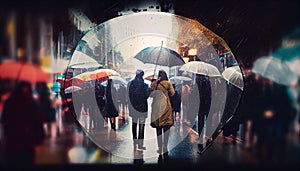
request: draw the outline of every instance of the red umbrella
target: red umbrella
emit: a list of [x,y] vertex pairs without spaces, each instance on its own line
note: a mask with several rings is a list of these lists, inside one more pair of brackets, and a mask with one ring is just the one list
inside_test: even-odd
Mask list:
[[0,64],[0,78],[5,79],[10,79],[18,81],[27,81],[33,83],[31,84],[35,84],[37,82],[48,82],[49,78],[49,73],[46,73],[41,67],[28,62],[24,62],[13,60],[7,60]]

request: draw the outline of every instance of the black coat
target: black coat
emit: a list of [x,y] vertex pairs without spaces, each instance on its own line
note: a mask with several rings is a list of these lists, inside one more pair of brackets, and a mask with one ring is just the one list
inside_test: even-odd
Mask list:
[[[225,125],[223,129],[223,134],[224,136],[228,136],[237,132],[239,128],[240,121],[241,115],[243,113],[238,112],[240,99],[242,95],[242,90],[236,87],[232,84],[231,83],[227,83],[227,93],[224,111],[221,120],[222,124]],[[226,122],[226,126],[225,124]]]
[[120,114],[119,113],[117,106],[117,91],[115,87],[113,85],[109,84],[108,84],[105,89],[106,90],[105,93],[106,100],[105,107],[105,111],[102,113],[104,117],[116,117]]
[[181,110],[181,95],[179,90],[177,89],[175,89],[175,94],[171,97],[170,98],[172,106],[173,112],[180,112]]
[[101,112],[104,112],[105,106],[104,93],[105,95],[104,91],[105,93],[105,87],[99,83],[97,81],[97,84],[95,84],[95,96],[98,107]]
[[200,115],[205,114],[207,116],[209,112],[211,104],[212,96],[211,87],[211,83],[209,77],[204,75],[197,74],[196,77],[196,83],[197,83],[200,96],[200,100],[199,113]]
[[146,115],[148,110],[148,104],[147,100],[149,96],[149,88],[148,84],[144,83],[144,81],[142,77],[136,76],[133,80],[129,82],[127,88],[128,86],[129,104],[129,115],[132,116],[136,114],[137,113],[144,113],[144,115]]

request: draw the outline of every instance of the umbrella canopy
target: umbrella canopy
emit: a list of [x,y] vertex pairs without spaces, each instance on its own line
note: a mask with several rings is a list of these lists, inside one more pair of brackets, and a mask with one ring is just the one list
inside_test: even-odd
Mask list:
[[297,76],[291,69],[288,65],[287,62],[271,56],[267,56],[269,57],[264,57],[258,58],[253,64],[252,72],[253,70],[253,72],[258,74],[279,84],[285,85],[288,86],[297,82]]
[[18,81],[27,81],[33,84],[37,83],[38,82],[48,82],[49,78],[49,74],[45,72],[42,68],[42,67],[34,65],[34,64],[26,62],[22,62],[13,60],[7,60],[0,64],[0,78],[5,79],[10,79]]
[[291,61],[289,61],[286,63],[290,66],[291,70],[299,76],[300,76],[300,66],[299,68],[300,64],[300,58],[296,58]]
[[55,59],[52,64],[50,68],[50,72],[53,73],[64,73],[68,66],[69,62],[69,60],[63,59]]
[[148,47],[142,50],[137,54],[133,57],[141,61],[146,64],[146,63],[159,65],[166,66],[170,67],[175,66],[183,65],[185,63],[182,57],[176,52],[175,51],[165,47],[155,46],[156,47],[153,46],[149,47]]
[[96,67],[100,67],[103,66],[96,61],[96,60],[89,56],[81,52],[76,50],[73,54],[69,64],[69,68],[89,68]]
[[208,76],[213,77],[221,76],[221,74],[218,69],[214,65],[207,63],[206,63],[202,61],[191,61],[181,66],[180,70],[186,72],[188,72],[196,74],[200,74]]
[[145,77],[144,76],[144,80],[152,81],[150,80],[154,79],[154,75],[149,75]]
[[243,90],[244,84],[243,80],[243,76],[240,68],[238,67],[240,66],[234,66],[232,67],[226,68],[222,73],[222,75],[224,79],[232,84],[238,88],[242,90]]
[[63,91],[67,94],[72,93],[78,91],[82,89],[81,87],[77,86],[71,86],[67,88]]
[[110,76],[120,76],[120,74],[116,71],[112,69],[99,69],[92,71],[88,71],[80,74],[74,77],[72,77],[83,81],[97,80],[95,79],[97,79]]
[[173,76],[175,77],[171,77],[169,80],[174,84],[179,84],[183,82],[184,81],[192,81],[192,78],[191,78],[184,76]]

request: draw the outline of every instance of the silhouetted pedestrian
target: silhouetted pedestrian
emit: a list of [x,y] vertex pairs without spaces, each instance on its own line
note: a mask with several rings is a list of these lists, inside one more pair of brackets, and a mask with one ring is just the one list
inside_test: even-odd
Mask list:
[[[136,72],[136,75],[134,79],[128,83],[129,106],[129,116],[131,116],[132,120],[132,132],[134,149],[136,149],[136,145],[138,150],[144,150],[147,148],[143,146],[144,142],[144,137],[145,121],[147,117],[148,111],[148,104],[147,100],[149,96],[149,89],[148,84],[144,83],[144,81],[143,77],[144,73],[143,71],[138,69]],[[137,126],[139,127],[138,132],[137,134]]]
[[47,137],[55,137],[56,131],[55,132],[56,124],[56,111],[50,97],[50,90],[45,82],[38,82],[36,85],[36,89],[38,94],[37,97],[38,104],[39,104],[41,108],[46,119],[45,125]]
[[117,106],[117,101],[116,94],[117,96],[117,91],[113,84],[113,80],[112,79],[108,79],[107,85],[105,89],[105,97],[106,101],[105,108],[105,112],[103,114],[104,117],[108,117],[111,125],[111,129],[116,130],[115,116],[116,117],[118,117],[119,113]]
[[198,127],[199,143],[198,145],[199,151],[202,151],[203,147],[203,137],[205,134],[203,131],[204,125],[208,116],[210,110],[211,104],[212,95],[211,88],[211,83],[209,77],[209,76],[204,75],[200,74],[196,74],[196,82],[200,96],[200,101],[198,113]]
[[[172,85],[175,91],[175,95],[170,98],[172,107],[172,111],[174,116],[174,120],[175,122],[179,122],[181,118],[181,94],[180,89],[181,89],[180,85],[176,85],[174,84]],[[178,117],[178,121],[177,119]]]
[[33,97],[33,93],[32,88],[30,83],[26,82],[19,82],[16,86],[14,90],[11,95],[4,103],[2,114],[1,121],[3,125],[4,133],[4,146],[6,163],[15,164],[33,164],[35,156],[35,147],[43,142],[45,135],[43,127],[44,117],[41,109]]

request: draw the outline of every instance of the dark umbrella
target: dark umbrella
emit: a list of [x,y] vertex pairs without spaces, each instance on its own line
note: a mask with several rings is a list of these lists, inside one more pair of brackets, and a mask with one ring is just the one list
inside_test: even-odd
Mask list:
[[148,47],[142,50],[137,54],[133,57],[141,61],[146,64],[146,63],[158,65],[171,67],[174,66],[179,66],[184,64],[185,63],[182,57],[175,51],[165,47],[159,46],[150,46],[152,47]]

